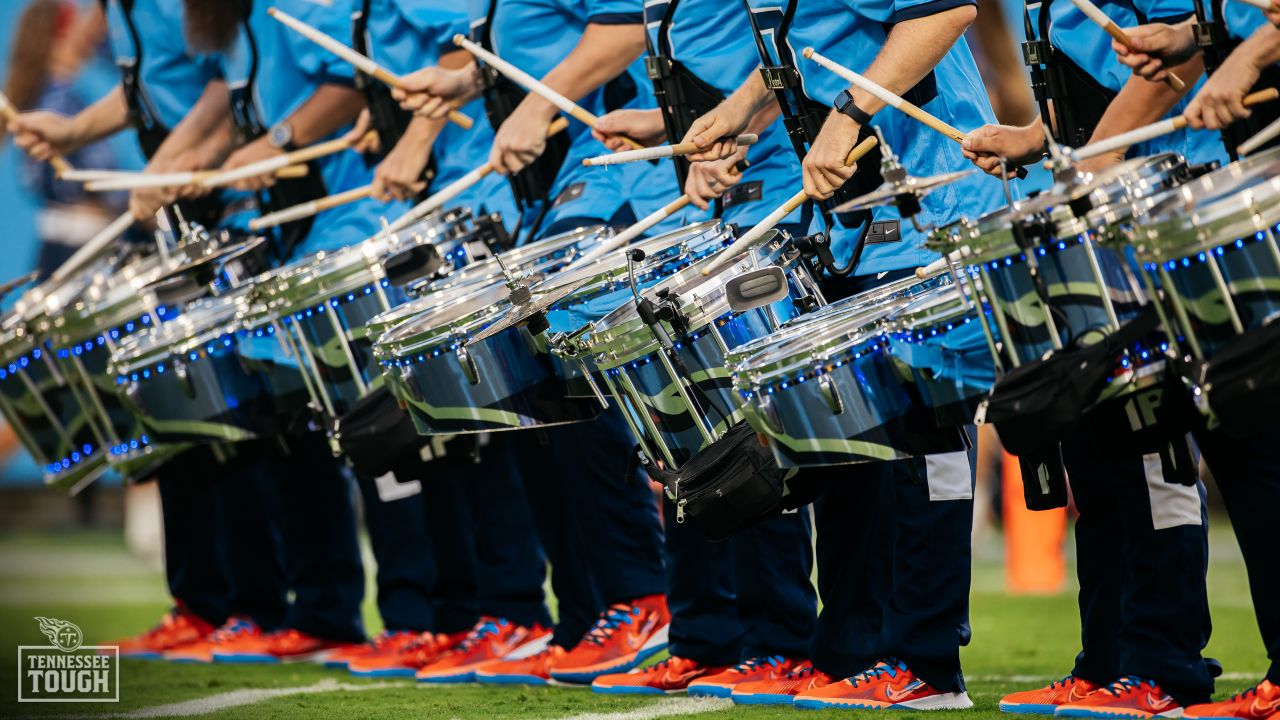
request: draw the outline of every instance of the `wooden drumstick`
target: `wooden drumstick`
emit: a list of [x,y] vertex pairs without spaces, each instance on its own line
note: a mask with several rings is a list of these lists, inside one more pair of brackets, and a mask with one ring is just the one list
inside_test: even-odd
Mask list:
[[687,194],[682,196],[651,213],[574,261],[573,266],[582,265],[624,247],[664,220],[688,206],[691,200]]
[[[144,172],[123,174],[87,181],[84,186],[85,190],[92,192],[101,192],[180,187],[191,185],[201,185],[219,172],[214,170],[171,173],[148,173]],[[288,166],[271,171],[256,173],[254,175],[270,174],[281,179],[305,177],[309,172],[308,165],[302,164]]]
[[[1092,21],[1100,27],[1115,40],[1132,52],[1136,52],[1133,47],[1132,39],[1099,8],[1090,0],[1072,0],[1073,4],[1079,9]],[[1185,84],[1176,74],[1169,72],[1166,76],[1164,82],[1173,90],[1180,93],[1186,88]]]
[[[453,39],[454,43],[463,48],[506,77],[528,91],[538,95],[565,113],[592,128],[596,125],[598,118],[594,115],[574,102],[517,67],[481,47],[458,33]],[[645,149],[643,145],[623,135],[621,139],[635,150]]]
[[[491,173],[494,169],[491,163],[486,162],[437,192],[412,208],[393,223],[388,226],[387,231],[393,233],[399,232],[417,220],[437,210]],[[564,118],[556,118],[548,128],[547,138],[568,128],[568,121]]]
[[[18,119],[19,113],[4,93],[0,91],[0,113],[6,125]],[[49,165],[54,169],[56,175],[60,177],[67,172],[73,170],[72,165],[60,154],[55,153],[48,160]]]
[[[812,47],[806,47],[803,52],[804,57],[824,67],[889,105],[958,143],[963,143],[965,134],[947,123],[868,78],[845,67],[814,51]],[[1015,172],[1019,178],[1025,178],[1027,174],[1026,168],[1018,167]]]
[[[358,144],[349,141],[345,138],[337,138],[318,143],[308,147],[256,162],[233,170],[217,172],[201,180],[200,184],[205,187],[212,187],[228,185],[238,181],[272,172],[291,165],[305,164],[313,160],[347,150]],[[368,140],[376,136],[375,131],[370,131],[360,141]]]
[[[689,142],[641,149],[625,151],[583,159],[583,166],[602,166],[635,162],[689,155],[702,151],[695,143]],[[754,134],[744,134],[731,138],[724,138],[725,142],[732,139],[738,147],[744,147],[752,145],[758,142],[758,136]]]
[[[272,17],[366,74],[393,88],[404,89],[404,84],[401,78],[388,70],[369,57],[358,52],[339,41],[282,11],[273,7],[268,9],[268,14]],[[473,122],[471,118],[456,110],[449,110],[448,120],[465,129],[471,129]]]
[[920,279],[925,279],[946,270],[953,263],[960,262],[962,258],[970,253],[970,246],[964,246],[950,252],[926,266],[916,268],[915,273],[916,277]]
[[[801,190],[746,232],[730,246],[716,256],[716,259],[701,271],[703,276],[707,276],[732,263],[736,257],[757,244],[765,235],[770,230],[792,212],[800,207],[809,199],[807,193]],[[876,137],[868,137],[852,149],[845,159],[845,166],[852,166],[879,143]]]
[[[1074,151],[1072,155],[1077,162],[1089,159],[1106,153],[1124,149],[1134,144],[1147,141],[1185,128],[1189,122],[1183,114],[1175,117],[1159,121],[1085,146]],[[1249,94],[1241,102],[1246,108],[1276,99],[1280,95],[1276,88],[1269,88]]]
[[372,194],[372,185],[367,185],[319,199],[303,203],[275,212],[260,217],[250,221],[249,230],[257,231],[300,220],[314,216],[327,210],[367,198]]

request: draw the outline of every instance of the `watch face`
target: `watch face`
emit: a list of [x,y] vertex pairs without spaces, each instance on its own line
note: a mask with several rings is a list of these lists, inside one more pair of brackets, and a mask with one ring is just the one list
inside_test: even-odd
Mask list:
[[283,148],[291,142],[292,136],[291,128],[288,125],[283,124],[272,127],[268,141],[276,148]]

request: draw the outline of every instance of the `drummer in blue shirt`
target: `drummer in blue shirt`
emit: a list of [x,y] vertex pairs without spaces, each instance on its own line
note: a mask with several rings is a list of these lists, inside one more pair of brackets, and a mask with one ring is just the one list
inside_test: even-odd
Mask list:
[[[776,682],[747,683],[733,689],[736,702],[791,703],[803,708],[971,708],[960,669],[959,647],[969,641],[968,606],[973,467],[969,454],[959,451],[904,461],[822,469],[832,482],[815,505],[819,593],[824,603],[811,651],[812,665]],[[819,67],[796,59],[806,45],[897,93],[954,126],[969,129],[991,121],[993,115],[973,59],[961,35],[977,12],[968,0],[873,2],[866,0],[792,0],[785,7],[749,2],[768,64],[797,79],[789,99],[797,122],[821,128],[806,137],[800,176],[792,180],[815,200],[827,201],[856,174],[843,161],[872,122],[911,174],[922,176],[964,170],[965,160],[954,143]],[[894,209],[876,209],[864,228],[837,218],[829,229],[838,266],[823,286],[829,300],[853,294],[906,275],[936,257],[922,246],[924,237]],[[759,74],[754,74],[716,109],[698,119],[684,139],[707,149],[693,161],[720,159],[720,139],[744,132],[754,114],[776,99]],[[1002,205],[1002,188],[991,178],[970,177],[923,199],[919,220],[924,226],[946,224],[963,215],[978,216]],[[859,191],[879,184],[875,161],[860,164]],[[855,248],[865,241],[865,249],[856,261]]]
[[[572,583],[573,587],[555,587],[561,613],[550,648],[534,657],[488,665],[478,675],[481,682],[589,682],[599,675],[631,669],[666,646],[668,614],[663,591],[660,524],[648,485],[627,465],[632,445],[623,417],[613,407],[594,421],[552,428],[544,433],[520,433],[505,441],[516,444],[535,519],[557,583]],[[632,0],[472,0],[472,38],[598,116],[637,98],[638,85],[628,70],[644,49],[642,15]],[[636,218],[625,184],[630,174],[582,166],[582,160],[603,150],[584,125],[572,120],[567,131],[549,139],[546,132],[559,111],[536,94],[509,94],[491,89],[486,95],[487,108],[498,127],[488,159],[497,172],[513,177],[513,188],[527,213],[522,224],[529,236],[542,238],[592,224],[626,225]],[[467,103],[484,91],[481,70],[474,64],[456,72],[433,67],[406,77],[409,93],[396,92],[406,109],[438,117],[449,107]]]
[[[177,607],[158,629],[120,642],[122,655],[148,656],[187,651],[226,620],[242,631],[248,628],[276,630],[285,619],[287,589],[280,566],[282,558],[268,501],[270,480],[239,459],[222,463],[207,449],[195,449],[173,458],[156,472],[163,512],[166,578]],[[204,170],[222,159],[231,127],[226,87],[213,57],[191,53],[183,39],[183,8],[179,2],[160,0],[109,1],[105,5],[111,49],[124,81],[88,109],[71,118],[43,111],[27,113],[11,125],[18,143],[39,157],[54,152],[64,153],[132,126],[151,172]],[[227,221],[228,193],[195,201],[196,192],[182,191],[133,192],[129,206],[137,219],[150,223],[159,208],[181,197],[188,200],[179,205],[187,218],[217,228]],[[209,659],[207,650],[187,659]],[[244,497],[258,500],[244,505]]]
[[[668,660],[639,672],[604,676],[592,683],[595,691],[607,693],[640,693],[686,689],[691,694],[727,696],[741,682],[779,678],[805,662],[814,625],[816,598],[811,582],[812,554],[807,511],[778,515],[722,543],[709,543],[698,529],[678,522],[673,503],[664,503],[668,602],[673,616]],[[650,59],[681,75],[654,87],[668,102],[666,110],[617,110],[600,118],[594,134],[613,150],[626,150],[620,135],[651,143],[678,142],[694,119],[712,108],[757,69],[758,57],[752,45],[742,41],[752,30],[739,5],[711,0],[673,0],[644,4]],[[692,200],[704,210],[716,210],[724,221],[748,228],[790,197],[800,168],[774,104],[752,119],[749,130],[761,136],[757,145],[739,148],[727,160],[691,164],[681,158],[660,163],[661,170],[675,174]],[[786,226],[798,231],[802,211],[797,209]]]

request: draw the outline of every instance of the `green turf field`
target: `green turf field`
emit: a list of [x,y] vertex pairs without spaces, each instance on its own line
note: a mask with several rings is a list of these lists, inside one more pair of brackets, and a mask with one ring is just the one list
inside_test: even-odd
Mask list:
[[[484,688],[464,686],[420,688],[407,681],[387,682],[364,681],[314,666],[187,666],[143,661],[123,663],[120,704],[16,704],[17,644],[48,644],[32,619],[36,614],[70,620],[83,628],[86,643],[100,642],[150,626],[166,608],[163,578],[128,555],[118,537],[108,534],[79,534],[47,537],[0,536],[0,677],[5,688],[0,698],[0,717],[113,715],[128,717],[198,716],[224,718],[402,717],[458,719],[549,718],[632,720],[693,715],[756,719],[794,717],[793,709],[735,709],[724,702],[671,698],[617,698],[579,689]],[[1071,592],[1049,597],[1010,597],[1002,592],[998,543],[993,539],[979,545],[972,606],[973,644],[964,651],[965,668],[976,710],[945,714],[941,717],[996,718],[996,704],[1001,693],[1038,684],[1066,672],[1077,649],[1078,622]],[[1255,682],[1267,665],[1252,616],[1243,569],[1233,539],[1222,521],[1210,540],[1215,560],[1210,576],[1215,628],[1208,654],[1223,660],[1228,675],[1218,683],[1223,695]],[[371,604],[366,605],[371,630],[377,627]],[[831,717],[858,716],[836,712]]]

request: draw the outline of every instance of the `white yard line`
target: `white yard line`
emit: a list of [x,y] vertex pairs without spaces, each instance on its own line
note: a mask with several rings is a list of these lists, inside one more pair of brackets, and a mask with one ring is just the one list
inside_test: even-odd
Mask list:
[[651,705],[628,711],[605,713],[589,713],[569,716],[561,720],[652,720],[659,718],[674,716],[681,717],[729,709],[733,707],[732,701],[723,699],[705,698],[674,697],[661,700]]
[[244,689],[221,693],[204,698],[144,708],[130,712],[97,714],[51,716],[51,720],[97,720],[109,718],[140,719],[166,717],[192,717],[208,715],[230,709],[259,703],[280,697],[343,691],[352,692],[408,686],[403,683],[348,684],[327,679],[313,685],[296,687],[265,689]]
[[[1052,675],[1011,674],[1013,675],[966,675],[965,679],[969,682],[1031,683],[1047,683],[1062,679],[1062,675]],[[1215,679],[1221,682],[1259,681],[1264,677],[1265,673],[1261,671],[1257,673],[1227,672]]]

